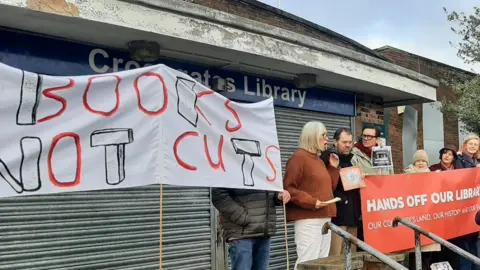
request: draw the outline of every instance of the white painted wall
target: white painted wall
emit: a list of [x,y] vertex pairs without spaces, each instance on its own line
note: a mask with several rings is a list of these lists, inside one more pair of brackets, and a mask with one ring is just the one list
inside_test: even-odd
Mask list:
[[434,164],[438,162],[439,156],[439,150],[444,147],[444,129],[443,114],[440,110],[442,102],[438,101],[433,103],[427,103],[423,104],[423,128],[424,150],[428,153],[430,164]]
[[405,168],[412,163],[413,156],[417,149],[418,123],[418,111],[414,108],[410,106],[405,106],[403,114],[402,137],[403,159],[403,164]]

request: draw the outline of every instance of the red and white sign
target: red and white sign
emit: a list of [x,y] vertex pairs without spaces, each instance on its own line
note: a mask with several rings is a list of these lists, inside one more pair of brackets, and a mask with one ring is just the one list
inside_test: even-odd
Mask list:
[[[362,207],[362,212],[365,240],[370,245],[382,252],[387,253],[410,249],[415,246],[414,231],[401,224],[395,228],[391,225],[395,217],[402,217],[416,224],[426,230],[448,240],[466,234],[479,232],[479,227],[475,221],[475,215],[480,209],[480,168],[473,169],[462,169],[450,171],[382,176],[369,176],[365,178],[366,188],[361,189]],[[422,236],[421,241],[422,245],[428,245],[434,243],[432,239]]]
[[104,75],[63,77],[46,76],[24,71],[0,64],[0,142],[0,197],[140,186],[153,184],[281,190],[282,186],[281,163],[272,98],[254,104],[240,104],[227,99],[202,85],[187,75],[163,65],[159,65]]

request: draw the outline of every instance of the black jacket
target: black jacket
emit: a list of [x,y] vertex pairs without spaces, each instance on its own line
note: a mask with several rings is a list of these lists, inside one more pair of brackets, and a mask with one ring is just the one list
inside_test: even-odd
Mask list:
[[[480,162],[474,158],[472,158],[465,153],[461,153],[463,154],[458,155],[458,159],[456,161],[455,168],[458,169],[476,168],[476,165]],[[465,235],[452,239],[451,240],[453,244],[459,245],[459,243],[466,242],[470,242],[468,241],[474,242],[478,241],[478,232],[477,232]]]
[[275,205],[280,205],[282,202],[277,199],[278,193],[267,191],[240,189],[212,188],[212,203],[219,212],[223,220],[222,225],[224,237],[227,241],[233,238],[237,239],[260,238],[267,238],[275,234],[276,228],[276,210]]
[[[334,196],[342,199],[341,201],[336,203],[337,211],[337,216],[332,219],[332,223],[338,226],[342,226],[357,227],[358,222],[361,215],[361,204],[360,193],[358,189],[346,191],[344,190],[343,185],[341,179],[339,179],[338,184],[334,192]],[[340,162],[339,165],[340,168],[346,168],[352,166],[351,160],[354,154],[350,154],[348,155],[339,155]],[[329,154],[332,152],[326,151],[321,154],[321,158],[328,167],[329,164]]]
[[456,161],[455,168],[458,169],[471,168],[475,168],[478,163],[479,165],[479,161],[474,158],[472,158],[466,154],[465,153],[461,153],[463,154],[458,155],[458,159]]

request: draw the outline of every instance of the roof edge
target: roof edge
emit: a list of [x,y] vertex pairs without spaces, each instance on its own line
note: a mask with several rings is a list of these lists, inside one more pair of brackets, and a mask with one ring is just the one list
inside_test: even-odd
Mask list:
[[443,66],[456,71],[468,74],[468,75],[475,76],[479,75],[479,74],[459,68],[450,65],[445,63],[441,62],[425,57],[406,51],[389,45],[386,45],[381,47],[374,49],[374,51],[381,52],[379,51],[391,50],[400,52],[408,54],[417,58]]
[[338,33],[334,31],[293,14],[280,9],[270,5],[264,3],[258,0],[240,0],[240,1],[263,9],[278,15],[282,16],[316,30],[332,36],[345,42],[352,45],[357,48],[364,51],[372,56],[373,56],[388,62],[392,62],[388,58],[380,54],[376,51],[356,41]]
[[271,25],[260,22],[236,15],[221,11],[182,0],[165,0],[161,1],[153,0],[119,0],[122,2],[158,9],[211,22],[218,23],[246,31],[261,35],[267,36],[311,49],[323,52],[347,59],[375,68],[399,75],[412,80],[437,88],[440,85],[438,81],[427,76],[400,66],[396,65],[390,61],[386,61],[370,55],[356,51],[304,35]]

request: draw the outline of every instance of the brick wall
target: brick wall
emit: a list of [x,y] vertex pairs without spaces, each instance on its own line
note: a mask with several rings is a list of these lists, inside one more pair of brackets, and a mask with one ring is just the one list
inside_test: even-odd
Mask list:
[[[459,74],[465,73],[462,71],[445,65],[413,54],[390,47],[378,49],[377,51],[394,63],[398,65],[441,81],[446,72],[451,72]],[[390,138],[392,142],[392,148],[395,148],[394,159],[396,154],[401,156],[394,161],[396,169],[408,165],[403,163],[401,148],[402,140],[402,133],[403,117],[394,109],[391,114],[390,119]],[[458,131],[458,119],[454,116],[445,114],[443,115],[444,127],[444,140],[445,144],[451,144],[458,145],[459,136]],[[418,131],[417,144],[419,149],[423,149],[423,128],[422,105],[421,104],[413,106],[419,113],[418,124]],[[444,86],[437,89],[437,100],[441,100],[444,98],[455,99],[455,96],[451,89]],[[399,141],[398,145],[395,145],[394,141]]]
[[[356,51],[378,57],[378,54],[372,51],[360,48],[359,46],[354,45],[348,41],[338,37],[336,37],[320,30],[324,28],[304,20],[286,12],[267,6],[262,3],[248,3],[253,1],[227,0],[184,0],[186,1],[207,7],[225,12],[274,26],[307,36]],[[264,5],[264,9],[260,7]]]
[[364,95],[357,95],[357,111],[355,127],[355,137],[358,138],[361,134],[362,127],[362,123],[365,122],[376,124],[384,124],[383,108],[382,103],[384,102],[380,99],[372,96]]
[[395,173],[399,173],[403,171],[403,147],[402,142],[403,120],[403,114],[399,115],[397,108],[393,108],[390,114],[389,133],[389,137],[390,143],[392,147],[392,153]]

